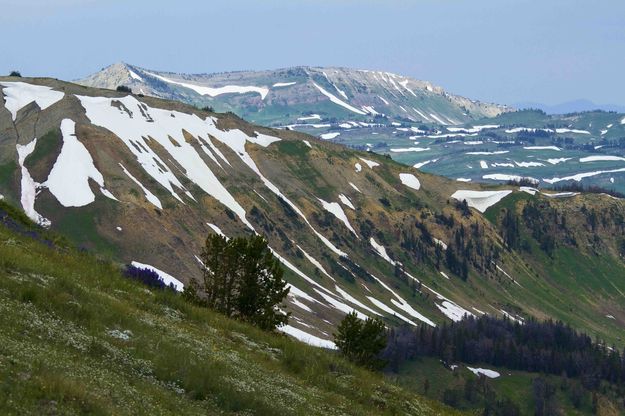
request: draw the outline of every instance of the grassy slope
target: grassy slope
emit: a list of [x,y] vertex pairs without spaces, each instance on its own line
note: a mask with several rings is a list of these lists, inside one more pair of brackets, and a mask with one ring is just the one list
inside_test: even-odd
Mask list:
[[[417,396],[383,380],[381,376],[353,367],[335,354],[303,345],[285,337],[261,332],[251,327],[189,305],[172,293],[154,292],[121,277],[113,265],[71,250],[56,250],[0,226],[0,410],[2,414],[37,414],[48,413],[75,414],[368,414],[454,414],[449,409]],[[112,331],[128,334],[128,340],[117,338]]]

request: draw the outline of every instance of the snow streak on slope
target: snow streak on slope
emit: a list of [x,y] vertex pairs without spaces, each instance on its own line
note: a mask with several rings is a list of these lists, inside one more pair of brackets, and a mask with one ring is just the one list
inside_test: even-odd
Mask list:
[[580,158],[579,161],[583,163],[589,162],[606,161],[625,161],[625,158],[617,156],[605,155],[593,155],[595,156],[591,156]]
[[324,209],[332,214],[338,219],[345,224],[345,225],[353,234],[357,236],[356,232],[351,225],[347,217],[340,204],[336,202],[329,203],[319,198],[317,198],[321,203]]
[[60,153],[51,171],[47,180],[44,184],[64,207],[81,207],[94,202],[95,197],[89,184],[90,178],[100,186],[101,193],[112,199],[117,200],[104,186],[104,178],[94,165],[93,159],[86,148],[77,138],[75,134],[75,122],[69,119],[64,119],[61,123],[61,129],[63,140],[63,145]]
[[9,110],[12,115],[12,119],[15,121],[18,111],[27,105],[35,101],[42,111],[60,100],[64,97],[64,93],[56,91],[49,87],[29,84],[22,82],[0,82],[4,88],[3,93],[5,97],[5,107]]
[[147,200],[158,208],[162,210],[162,205],[159,199],[151,192],[138,180],[131,174],[127,170],[120,162],[119,164],[125,174],[142,189]]
[[467,367],[467,369],[474,373],[476,375],[483,375],[489,378],[496,378],[500,377],[500,373],[496,371],[488,369],[478,368]]
[[562,181],[566,181],[573,180],[578,182],[585,178],[591,177],[607,173],[612,173],[625,172],[625,168],[618,169],[600,171],[586,172],[560,178],[561,177],[556,177],[549,179],[543,178],[543,181],[550,184],[556,183]]
[[317,337],[306,332],[300,329],[294,327],[290,325],[285,325],[277,328],[278,330],[291,336],[309,345],[329,349],[337,349],[337,348],[334,342]]
[[297,246],[298,248],[304,255],[309,261],[312,264],[320,271],[328,277],[333,281],[335,281],[335,280],[325,269],[318,260],[317,260],[298,245]]
[[387,253],[385,247],[378,243],[377,242],[372,236],[370,239],[370,243],[376,253],[381,257],[392,265],[394,266],[398,263],[397,262],[391,259]]
[[[397,299],[391,299],[391,301],[394,305],[410,315],[410,316],[419,320],[433,327],[437,326],[435,323],[420,313],[415,310],[401,297],[387,285],[375,276],[371,275],[379,284],[393,295]],[[411,277],[414,279],[414,277],[410,276]]]
[[35,149],[37,140],[36,138],[26,145],[16,145],[18,156],[18,160],[21,170],[21,204],[26,214],[30,219],[44,227],[48,227],[52,224],[50,221],[42,216],[35,210],[34,206],[37,193],[37,189],[40,185],[32,178],[28,170],[24,165],[25,160]]
[[349,183],[351,187],[355,190],[360,193],[362,193],[358,187],[354,184],[350,182],[351,183]]
[[367,296],[367,297],[376,307],[385,312],[393,316],[395,316],[408,323],[414,326],[418,325],[410,319],[406,317],[398,312],[395,311],[387,305],[375,298],[371,296]]
[[264,100],[270,89],[264,87],[248,86],[241,86],[229,85],[221,87],[214,87],[201,86],[177,81],[149,72],[145,72],[148,74],[167,83],[178,85],[191,89],[201,95],[207,95],[213,97],[224,94],[238,94],[251,93],[251,92],[260,94],[262,100]]
[[457,322],[468,316],[472,316],[472,314],[462,308],[458,306],[454,303],[444,300],[441,305],[435,304],[440,311],[446,316],[453,321]]
[[296,82],[277,82],[272,85],[272,87],[284,87],[291,86],[296,84]]
[[177,279],[165,272],[156,268],[156,267],[146,264],[140,263],[132,260],[132,266],[142,269],[147,269],[157,273],[166,285],[173,285],[177,291],[182,291],[184,288],[184,284]]
[[348,197],[343,194],[340,194],[339,196],[339,200],[345,205],[350,208],[350,209],[355,210],[355,208],[351,201],[350,201]]
[[317,84],[313,83],[314,86],[324,95],[330,99],[330,101],[347,109],[355,113],[362,115],[366,115],[367,113],[356,108],[343,101],[331,93],[327,91]]
[[382,316],[381,314],[370,308],[352,296],[347,292],[342,289],[338,286],[335,285],[335,289],[344,299],[357,306],[373,314],[380,316]]
[[226,238],[224,239],[229,240],[229,236],[228,238],[217,225],[211,223],[207,223],[207,224],[214,232],[220,236]]

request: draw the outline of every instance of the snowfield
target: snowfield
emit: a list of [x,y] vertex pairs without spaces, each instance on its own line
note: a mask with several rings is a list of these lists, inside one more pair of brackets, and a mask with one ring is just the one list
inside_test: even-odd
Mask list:
[[419,190],[421,186],[419,179],[414,176],[413,174],[407,173],[401,173],[400,172],[399,177],[402,183],[403,184],[415,190]]
[[146,72],[150,75],[165,82],[181,86],[192,90],[201,95],[206,95],[213,97],[224,94],[235,94],[256,93],[260,94],[262,100],[264,100],[270,90],[264,87],[248,86],[243,86],[229,85],[221,87],[211,87],[203,86],[177,81],[152,73]]
[[460,201],[466,200],[468,205],[483,213],[491,206],[497,203],[512,192],[511,190],[497,191],[483,191],[463,190],[459,190],[450,196],[453,198]]
[[40,109],[44,110],[62,99],[66,95],[62,92],[56,91],[49,87],[30,84],[22,82],[0,82],[3,87],[3,94],[5,97],[5,106],[12,116],[12,119],[15,121],[19,110],[31,103],[36,102]]

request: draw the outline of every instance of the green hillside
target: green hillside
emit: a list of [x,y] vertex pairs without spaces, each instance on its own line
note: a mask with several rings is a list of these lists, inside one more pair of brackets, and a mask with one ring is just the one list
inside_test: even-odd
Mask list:
[[315,414],[358,415],[370,414],[407,415],[439,415],[456,414],[452,410],[385,381],[381,376],[353,366],[334,353],[305,345],[281,335],[267,333],[187,303],[171,291],[152,290],[122,277],[116,265],[51,241],[54,235],[6,216],[7,206],[1,203],[0,249],[0,413],[5,415],[74,414],[200,414],[311,415]]

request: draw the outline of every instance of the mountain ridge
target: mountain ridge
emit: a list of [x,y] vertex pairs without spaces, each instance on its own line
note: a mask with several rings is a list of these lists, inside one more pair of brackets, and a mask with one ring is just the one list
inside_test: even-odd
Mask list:
[[[77,82],[84,85],[113,89],[122,84],[146,93],[168,98],[181,94],[188,101],[194,100],[198,103],[212,104],[218,109],[229,106],[238,114],[249,120],[245,105],[251,105],[262,113],[269,113],[259,103],[252,100],[237,102],[235,98],[207,97],[190,88],[178,92],[173,85],[182,80],[194,82],[192,86],[219,87],[236,77],[238,81],[248,81],[256,87],[267,88],[272,95],[297,103],[318,102],[329,99],[341,108],[328,107],[329,117],[333,117],[335,112],[344,110],[347,106],[343,105],[355,100],[358,104],[348,114],[357,117],[386,114],[391,118],[405,117],[429,122],[457,124],[458,120],[451,120],[434,110],[429,110],[428,100],[435,100],[432,108],[446,112],[463,121],[487,115],[494,115],[510,110],[507,106],[485,103],[451,94],[427,81],[422,81],[384,71],[375,71],[338,67],[298,66],[272,70],[254,71],[238,71],[217,73],[189,74],[150,70],[125,63],[116,63]],[[291,87],[296,88],[298,96],[302,94],[301,83],[324,88],[325,92],[313,89],[298,97],[283,97]],[[144,79],[139,74],[160,77],[167,75],[176,79],[166,79],[165,85]],[[276,119],[269,116],[262,124],[269,124]],[[314,111],[304,107],[299,115]],[[435,97],[444,98],[442,103]],[[282,116],[279,121],[284,124]],[[337,101],[345,101],[342,105]]]

